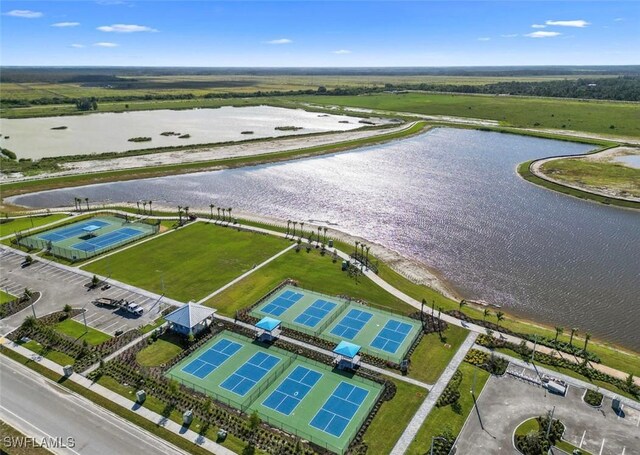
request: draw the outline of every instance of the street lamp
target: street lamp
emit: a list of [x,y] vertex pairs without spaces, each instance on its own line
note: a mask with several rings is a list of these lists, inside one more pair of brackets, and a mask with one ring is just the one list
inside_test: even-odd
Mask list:
[[442,440],[446,442],[448,442],[448,440],[446,438],[438,436],[432,436],[431,443],[430,451],[430,455],[433,455],[434,443],[435,440]]

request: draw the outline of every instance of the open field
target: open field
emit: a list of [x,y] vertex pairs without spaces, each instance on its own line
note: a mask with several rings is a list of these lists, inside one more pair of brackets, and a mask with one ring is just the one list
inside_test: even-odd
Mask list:
[[460,327],[449,325],[447,330],[443,332],[443,340],[440,340],[438,333],[432,333],[424,335],[422,339],[413,352],[411,356],[411,364],[409,372],[409,376],[427,383],[435,383],[451,360],[464,340],[466,339],[468,332]]
[[441,407],[435,407],[424,422],[407,452],[408,455],[421,455],[429,452],[432,436],[440,436],[443,432],[447,431],[455,438],[460,432],[466,420],[473,408],[473,398],[470,391],[473,384],[474,374],[476,378],[475,389],[476,395],[479,395],[490,375],[484,370],[463,362],[458,369],[462,374],[462,379],[458,388],[461,397],[457,400],[458,405],[453,404]]
[[410,307],[377,286],[367,278],[361,276],[357,278],[351,277],[345,272],[341,271],[341,266],[339,262],[333,263],[330,255],[321,256],[317,250],[313,249],[308,253],[304,249],[299,252],[290,251],[260,269],[258,273],[252,274],[210,299],[203,304],[216,308],[221,314],[232,316],[239,310],[253,304],[283,281],[289,278],[297,281],[302,288],[319,291],[329,295],[347,295],[351,297],[365,300],[384,308],[402,312],[412,311]]
[[133,247],[88,265],[83,269],[96,273],[111,277],[123,282],[130,284],[186,302],[200,299],[277,253],[287,246],[284,240],[264,235],[239,231],[205,223],[195,223],[158,238]]
[[0,237],[12,234],[16,232],[37,227],[57,221],[69,217],[65,214],[51,214],[53,215],[37,216],[4,220],[6,222],[0,223]]
[[540,98],[414,93],[352,96],[309,96],[291,97],[286,99],[317,104],[356,107],[388,111],[407,112],[428,115],[444,115],[496,120],[505,126],[512,126],[526,128],[548,128],[573,130],[604,134],[611,134],[640,137],[640,124],[637,120],[640,115],[640,103],[622,103]]
[[34,340],[31,340],[27,342],[20,345],[25,348],[30,350],[37,354],[62,366],[71,365],[75,364],[75,359],[72,357],[62,352],[50,349],[47,348]]
[[150,367],[162,365],[175,357],[182,351],[182,347],[170,339],[159,338],[154,342],[140,351],[136,357],[137,362],[141,365]]
[[552,160],[545,162],[540,169],[548,177],[561,182],[579,186],[587,190],[592,189],[599,191],[606,190],[620,195],[631,196],[640,198],[640,168],[630,167],[614,161],[597,160],[590,157],[583,158],[571,158]]
[[54,329],[63,334],[75,339],[79,344],[85,341],[90,345],[98,345],[112,338],[107,334],[99,331],[74,320],[70,319],[67,319],[54,325]]
[[14,296],[4,291],[0,290],[0,304],[4,304],[4,303],[12,301],[16,299],[16,296]]

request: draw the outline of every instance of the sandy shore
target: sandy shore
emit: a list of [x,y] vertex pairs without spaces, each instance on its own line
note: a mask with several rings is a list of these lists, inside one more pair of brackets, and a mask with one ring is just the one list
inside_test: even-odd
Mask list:
[[616,157],[628,155],[640,155],[640,148],[627,146],[620,146],[605,150],[601,152],[585,155],[580,155],[575,157],[551,158],[539,160],[533,163],[531,167],[531,172],[542,179],[568,187],[607,197],[615,198],[629,201],[640,202],[640,197],[636,197],[625,194],[621,194],[620,188],[609,188],[597,187],[577,182],[569,182],[565,180],[557,179],[542,170],[543,165],[554,160],[563,159],[576,159],[597,162],[615,162]]
[[[225,145],[204,147],[185,150],[153,153],[144,155],[79,161],[63,163],[60,171],[52,173],[43,173],[33,177],[26,177],[19,174],[0,176],[2,182],[12,182],[34,180],[62,176],[141,168],[208,161],[230,158],[269,154],[366,138],[399,131],[407,127],[406,122],[394,127],[382,129],[372,127],[356,131],[330,133],[314,136],[299,137],[293,136],[254,142],[242,142]],[[391,124],[388,120],[375,119],[378,126]]]

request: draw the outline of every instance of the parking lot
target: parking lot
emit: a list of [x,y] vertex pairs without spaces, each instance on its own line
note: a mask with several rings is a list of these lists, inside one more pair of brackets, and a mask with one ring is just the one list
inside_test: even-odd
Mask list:
[[[87,325],[111,335],[119,331],[123,332],[155,320],[166,306],[158,297],[143,291],[139,292],[111,283],[108,290],[95,289],[91,291],[87,286],[91,280],[91,275],[81,271],[63,269],[56,264],[40,260],[27,267],[22,267],[24,256],[3,247],[0,251],[0,288],[14,294],[21,295],[25,287],[33,291],[41,292],[42,296],[35,306],[37,317],[62,309],[67,303],[75,308],[85,308],[86,312],[75,317],[81,323],[86,318]],[[95,305],[93,301],[100,296],[116,299],[122,299],[142,305],[144,311],[142,316],[134,316],[124,310]],[[29,308],[13,316],[0,321],[0,333],[5,334],[17,327],[27,315],[33,314]]]
[[627,407],[618,415],[612,410],[612,400],[605,397],[601,408],[594,408],[586,404],[581,398],[586,390],[569,386],[565,397],[549,393],[547,390],[524,379],[519,379],[506,375],[502,377],[490,377],[477,401],[477,410],[472,411],[458,439],[457,455],[487,453],[518,454],[512,444],[512,434],[518,425],[529,418],[545,415],[555,406],[554,418],[558,418],[566,427],[564,439],[576,446],[597,455],[640,455],[640,411]]

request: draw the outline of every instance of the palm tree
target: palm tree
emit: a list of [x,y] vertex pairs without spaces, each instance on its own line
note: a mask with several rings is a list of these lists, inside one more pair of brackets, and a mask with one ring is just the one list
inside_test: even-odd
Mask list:
[[145,201],[143,201],[143,213],[146,213],[146,208],[147,202]]
[[221,209],[219,206],[217,209],[217,219],[220,220],[220,213]]
[[303,231],[304,226],[304,222],[300,222],[301,227],[300,236],[301,238],[304,234],[304,229]]
[[489,310],[485,308],[483,311],[483,320],[486,320],[487,317],[491,315],[491,314]]
[[504,313],[500,311],[499,310],[496,314],[497,322],[498,327],[500,323],[504,318]]
[[366,248],[366,259],[368,265],[369,263],[369,254],[370,246],[367,245]]
[[459,305],[459,310],[461,313],[463,306],[467,305],[467,303],[465,299],[461,299],[463,300],[460,300]]
[[210,218],[212,221],[213,217],[213,209],[215,206],[214,204],[210,204]]
[[570,342],[570,346],[572,346],[572,342],[574,335],[578,332],[578,328],[573,328],[571,329]]
[[138,201],[140,200],[136,201],[137,207],[137,212],[140,213],[140,201]]
[[296,227],[298,223],[297,221],[293,221],[292,223],[293,225],[293,232],[292,237],[295,237],[296,235]]
[[182,206],[178,206],[179,223],[182,224],[182,218],[181,220],[182,212]]
[[587,350],[587,346],[589,341],[591,337],[591,334],[589,333],[585,333],[585,339],[583,351],[586,355]]
[[554,344],[557,345],[557,341],[559,336],[563,333],[564,330],[563,327],[557,326],[555,328],[556,333],[554,341]]
[[424,316],[424,307],[426,303],[426,299],[423,298],[421,302],[421,306],[420,317],[423,327],[423,331],[425,327]]
[[149,214],[152,215],[152,201],[150,200],[148,201],[149,209]]
[[88,212],[89,210],[89,199],[90,198],[86,197],[84,199],[86,203],[87,209]]
[[358,252],[358,246],[360,242],[359,241],[355,241],[355,255],[354,255],[357,260]]
[[231,221],[231,214],[232,208],[228,208],[227,211],[228,211],[229,221]]
[[189,210],[189,207],[187,206],[184,207],[185,217],[186,221],[188,221],[189,213],[188,214]]
[[289,235],[291,220],[287,220],[287,224],[286,235],[287,236]]

